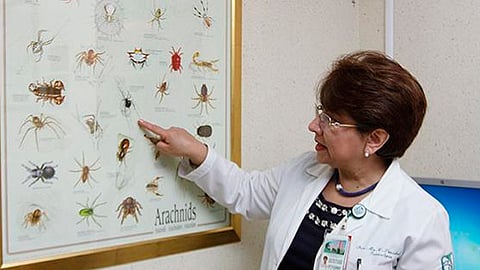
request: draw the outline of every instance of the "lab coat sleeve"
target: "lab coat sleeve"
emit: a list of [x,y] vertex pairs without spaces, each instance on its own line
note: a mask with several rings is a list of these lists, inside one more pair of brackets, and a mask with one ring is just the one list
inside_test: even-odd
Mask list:
[[428,222],[419,228],[415,236],[410,237],[406,240],[405,245],[404,254],[401,256],[396,269],[399,270],[417,270],[432,269],[430,270],[454,269],[448,260],[451,259],[451,263],[453,264],[453,251],[449,226],[449,218],[447,212],[443,209],[432,209],[432,215]]
[[278,168],[260,172],[259,171],[247,172],[241,169],[234,163],[217,154],[215,151],[209,148],[206,159],[200,166],[192,170],[187,161],[183,161],[179,167],[179,176],[194,182],[204,191],[217,202],[229,209],[230,212],[243,215],[246,219],[265,219],[269,218],[278,189],[280,179],[281,169]]

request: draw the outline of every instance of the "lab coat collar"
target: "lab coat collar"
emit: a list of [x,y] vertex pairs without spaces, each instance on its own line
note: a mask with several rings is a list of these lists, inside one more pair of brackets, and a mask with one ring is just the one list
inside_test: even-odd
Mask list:
[[[376,187],[371,194],[362,200],[361,204],[363,204],[369,211],[385,218],[390,218],[394,212],[394,207],[399,199],[399,191],[402,187],[405,179],[405,174],[401,168],[398,160],[394,159],[383,175]],[[316,163],[305,169],[307,173],[316,177],[329,179],[334,170],[330,166],[326,166],[320,163]]]
[[361,203],[370,211],[378,215],[388,219],[392,217],[394,209],[394,207],[397,203],[399,199],[400,190],[402,189],[405,182],[406,175],[400,167],[399,161],[396,159],[392,161],[392,162],[383,175],[376,187],[370,195],[363,199]]
[[334,169],[329,166],[317,162],[308,167],[304,170],[309,174],[313,176],[318,177],[331,176],[333,173]]

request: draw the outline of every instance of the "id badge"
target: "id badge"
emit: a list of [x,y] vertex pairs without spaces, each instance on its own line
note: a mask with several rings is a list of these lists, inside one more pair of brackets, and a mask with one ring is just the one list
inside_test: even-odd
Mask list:
[[321,247],[320,264],[319,270],[346,270],[346,264],[350,246],[351,236],[344,235],[338,234],[327,234],[325,237],[324,243]]

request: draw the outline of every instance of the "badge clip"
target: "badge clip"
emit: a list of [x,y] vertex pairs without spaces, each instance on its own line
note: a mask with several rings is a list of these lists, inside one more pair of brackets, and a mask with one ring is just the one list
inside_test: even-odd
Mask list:
[[366,207],[361,204],[355,204],[352,208],[352,216],[357,219],[359,219],[363,218],[366,214],[367,211]]

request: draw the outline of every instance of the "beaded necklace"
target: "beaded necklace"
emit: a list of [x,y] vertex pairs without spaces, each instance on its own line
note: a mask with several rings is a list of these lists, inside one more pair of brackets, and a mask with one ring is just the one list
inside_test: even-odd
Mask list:
[[351,212],[351,208],[345,207],[346,208],[341,208],[329,202],[324,199],[321,193],[316,199],[314,203],[316,207],[320,212],[314,213],[318,211],[309,211],[306,216],[316,225],[322,228],[327,229],[333,230],[336,226],[339,220],[341,220],[344,216],[348,216]]
[[360,196],[369,192],[373,190],[377,186],[378,182],[375,183],[371,185],[366,188],[355,192],[351,192],[345,191],[343,187],[339,181],[339,175],[338,170],[335,170],[335,171],[332,177],[334,181],[335,185],[335,189],[343,196],[348,197],[355,197]]

